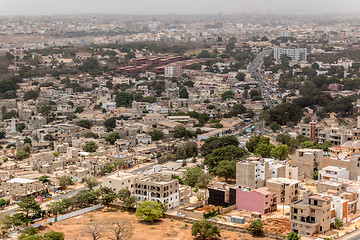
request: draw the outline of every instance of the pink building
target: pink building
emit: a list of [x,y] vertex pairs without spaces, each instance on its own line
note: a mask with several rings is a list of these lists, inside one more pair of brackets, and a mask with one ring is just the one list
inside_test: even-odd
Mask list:
[[252,190],[248,188],[237,188],[236,191],[236,208],[238,209],[250,211],[258,212],[262,214],[266,214],[277,210],[277,195],[273,192],[268,191],[268,188],[264,187]]

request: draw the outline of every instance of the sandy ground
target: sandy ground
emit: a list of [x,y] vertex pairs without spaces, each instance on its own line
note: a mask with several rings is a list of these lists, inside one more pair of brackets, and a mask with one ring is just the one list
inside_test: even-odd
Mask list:
[[[84,235],[84,230],[89,223],[103,223],[108,221],[111,219],[128,219],[132,224],[134,228],[133,240],[141,240],[150,238],[153,240],[161,239],[174,240],[182,240],[193,239],[191,232],[191,223],[186,228],[184,222],[176,220],[171,221],[171,219],[163,219],[151,224],[144,223],[136,219],[134,215],[126,212],[122,212],[118,210],[112,210],[102,209],[102,210],[89,213],[49,225],[46,226],[41,229],[42,234],[51,230],[65,232],[65,240],[86,240],[91,239],[89,235]],[[236,239],[241,240],[250,239],[267,239],[265,238],[253,238],[251,235],[242,233],[227,231],[221,231],[221,239],[227,239],[231,240]],[[109,233],[105,232],[100,240],[107,239]]]

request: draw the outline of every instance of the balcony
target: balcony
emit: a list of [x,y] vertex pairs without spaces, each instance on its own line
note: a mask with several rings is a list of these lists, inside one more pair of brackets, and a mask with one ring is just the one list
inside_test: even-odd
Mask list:
[[290,221],[291,223],[295,223],[299,225],[303,225],[308,226],[312,228],[314,228],[318,226],[320,224],[317,222],[310,222],[312,221],[306,222],[301,221],[298,219],[291,219]]

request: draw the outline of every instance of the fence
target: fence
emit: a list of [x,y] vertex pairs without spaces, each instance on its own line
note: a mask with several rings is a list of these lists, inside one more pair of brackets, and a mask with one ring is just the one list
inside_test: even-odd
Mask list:
[[47,224],[52,223],[59,221],[60,221],[73,217],[81,215],[98,209],[104,207],[102,206],[104,205],[100,204],[98,205],[97,205],[90,207],[79,210],[66,214],[52,218],[48,219],[47,220],[46,222]]

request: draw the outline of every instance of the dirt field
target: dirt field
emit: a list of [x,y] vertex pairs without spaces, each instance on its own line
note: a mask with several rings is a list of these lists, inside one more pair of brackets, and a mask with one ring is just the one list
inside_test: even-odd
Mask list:
[[[131,222],[134,228],[133,240],[142,240],[151,238],[153,240],[181,240],[194,239],[191,235],[191,225],[190,223],[186,229],[184,222],[176,220],[171,221],[171,219],[163,219],[152,224],[147,224],[140,221],[135,218],[134,214],[131,214],[117,210],[109,211],[105,209],[93,212],[59,222],[42,228],[41,231],[43,233],[51,230],[65,232],[65,240],[87,240],[91,239],[90,236],[84,235],[84,229],[87,224],[99,222],[103,223],[115,218],[122,219],[126,218]],[[250,239],[265,239],[263,238],[253,238],[251,235],[242,233],[227,231],[221,231],[221,239],[235,240],[236,239],[241,240]],[[104,235],[101,239],[107,239],[107,233],[104,233]]]

